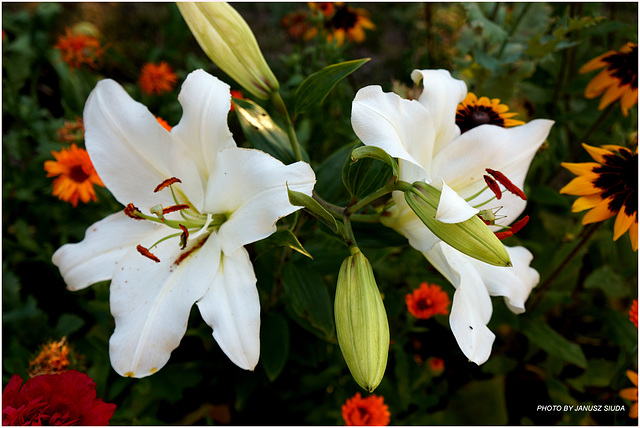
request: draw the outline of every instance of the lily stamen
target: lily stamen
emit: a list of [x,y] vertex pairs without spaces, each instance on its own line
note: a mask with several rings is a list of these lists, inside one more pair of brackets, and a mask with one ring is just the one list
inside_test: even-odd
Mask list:
[[181,183],[181,180],[175,177],[172,177],[167,179],[162,182],[154,189],[154,193],[156,193],[161,190],[176,183]]
[[520,189],[507,178],[504,174],[499,171],[493,170],[486,167],[486,171],[491,175],[509,191],[524,200],[528,199],[527,198],[524,192]]
[[523,228],[527,224],[529,220],[529,216],[526,216],[512,224],[508,231],[500,232],[495,232],[496,237],[501,240],[505,239],[512,236]]
[[162,214],[166,214],[177,211],[189,209],[191,208],[190,205],[184,204],[180,204],[171,206],[162,209]]
[[161,260],[147,249],[141,245],[137,245],[136,250],[142,255],[152,260],[157,263],[159,263],[160,261]]
[[490,190],[492,190],[494,194],[495,194],[497,199],[501,199],[502,195],[502,192],[496,181],[492,178],[486,175],[482,175],[486,183]]

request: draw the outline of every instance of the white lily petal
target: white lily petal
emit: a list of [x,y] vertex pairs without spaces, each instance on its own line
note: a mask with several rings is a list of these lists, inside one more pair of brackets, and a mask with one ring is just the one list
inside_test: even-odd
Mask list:
[[[414,70],[411,75],[413,81],[417,83],[422,79],[424,88],[418,101],[427,108],[431,114],[435,131],[435,145],[433,148],[434,153],[438,152],[451,140],[460,135],[460,131],[455,122],[455,118],[457,109],[457,105],[463,101],[467,93],[467,86],[462,80],[454,79],[448,70],[440,70]],[[425,165],[428,169],[430,166]]]
[[479,211],[471,206],[442,180],[441,194],[438,206],[436,212],[435,219],[445,223],[459,223],[468,219],[477,214]]
[[538,272],[529,266],[533,256],[528,250],[523,247],[506,247],[513,265],[511,268],[499,268],[471,259],[470,262],[476,270],[484,283],[490,295],[495,296],[504,296],[505,302],[511,311],[517,314],[525,312],[525,303],[533,288],[538,284],[540,277]]
[[433,155],[434,134],[433,121],[429,111],[416,100],[406,100],[393,93],[383,93],[380,86],[369,86],[359,90],[352,104],[352,126],[357,136],[364,144],[381,148],[391,156],[411,162],[420,169],[420,175],[412,174],[410,178],[405,170],[400,177],[404,181],[430,180],[425,168],[429,168],[430,161]]
[[[214,231],[200,248],[190,253],[187,259],[178,262],[180,256],[186,253],[181,251],[176,238],[164,241],[151,250],[162,262],[157,263],[141,255],[133,247],[127,254],[120,268],[115,271],[110,290],[110,307],[115,320],[115,330],[110,340],[110,359],[114,370],[123,376],[140,378],[153,374],[167,363],[171,353],[179,344],[186,330],[189,316],[193,304],[203,296],[216,280],[221,256],[219,241]],[[161,235],[152,237],[141,244],[146,247],[153,244],[153,240],[166,235],[166,230]]]
[[95,223],[87,229],[84,239],[80,243],[66,244],[59,248],[52,257],[52,261],[59,269],[69,290],[76,291],[85,288],[95,283],[111,279],[115,271],[121,263],[128,251],[149,236],[163,228],[154,223],[137,221],[128,217],[122,212],[117,212]]
[[[170,193],[153,193],[155,187],[167,178],[174,176],[172,166],[176,154],[171,136],[158,122],[145,106],[133,100],[117,82],[107,79],[99,82],[91,93],[86,103],[83,115],[86,147],[96,171],[105,185],[119,202],[125,205],[132,202],[143,210],[158,203],[169,205],[173,203]],[[182,159],[183,163],[190,161]]]
[[517,187],[522,187],[526,173],[534,155],[547,137],[554,122],[549,120],[537,119],[523,125],[510,128],[504,128],[492,125],[484,125],[471,129],[452,141],[435,156],[431,173],[433,177],[441,176],[451,188],[464,197],[468,196],[480,190],[486,185],[483,178],[486,173],[486,167],[503,172]]
[[[450,323],[452,330],[461,349],[467,358],[477,364],[482,364],[488,359],[495,336],[486,326],[490,319],[492,312],[492,303],[489,294],[481,276],[472,263],[473,259],[459,252],[443,242],[439,242],[429,251],[423,253],[431,264],[453,284],[456,289],[451,310]],[[506,270],[510,268],[494,268]]]
[[247,370],[253,370],[258,362],[260,351],[260,306],[259,297],[256,287],[256,279],[248,253],[244,248],[239,248],[230,255],[223,254],[220,273],[215,279],[214,283],[202,299],[197,302],[198,307],[205,322],[213,328],[213,336],[223,351],[235,365]]
[[287,188],[310,195],[315,183],[315,174],[307,163],[302,162],[286,165],[266,153],[256,150],[237,148],[229,148],[218,153],[218,165],[211,175],[207,189],[205,209],[207,212],[222,213],[230,213],[230,218],[219,228],[222,244],[222,251],[226,254],[230,254],[243,245],[265,238],[275,232],[277,220],[299,209],[289,203]]
[[[215,169],[216,153],[228,147],[235,147],[236,145],[227,123],[227,118],[230,108],[230,89],[228,85],[202,70],[197,70],[190,73],[182,86],[178,99],[183,109],[183,115],[179,123],[171,131],[172,136],[181,142],[189,157],[197,163],[199,174],[204,180],[203,185],[208,181],[209,171]],[[183,182],[183,186],[188,184]]]

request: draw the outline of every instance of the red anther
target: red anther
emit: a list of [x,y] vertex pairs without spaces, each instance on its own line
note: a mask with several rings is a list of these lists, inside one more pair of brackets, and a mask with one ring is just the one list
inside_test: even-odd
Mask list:
[[521,219],[517,221],[513,224],[509,230],[502,232],[496,232],[495,234],[498,239],[502,240],[512,236],[523,228],[529,221],[529,217],[526,216]]
[[188,230],[184,225],[180,224],[179,225],[180,229],[184,232],[181,235],[180,239],[182,246],[181,245],[181,250],[184,250],[187,244],[187,242],[189,234]]
[[487,168],[486,171],[490,174],[499,182],[504,185],[507,190],[524,200],[527,200],[526,196],[523,191],[513,184],[505,175],[498,171]]
[[190,207],[189,205],[185,204],[180,204],[178,205],[170,206],[166,208],[163,208],[163,212],[162,210],[163,215],[173,212],[185,209],[189,209]]
[[180,182],[182,181],[175,177],[172,177],[165,180],[157,186],[154,190],[154,192],[157,192],[173,184],[178,183],[182,183]]
[[497,199],[501,199],[502,195],[502,192],[499,186],[496,181],[492,178],[486,175],[482,175],[487,185],[491,191],[495,194]]
[[136,250],[142,255],[152,260],[158,264],[161,260],[157,257],[147,249],[141,245],[137,245]]
[[143,220],[143,218],[136,216],[136,212],[140,212],[140,211],[136,206],[131,203],[129,203],[124,209],[124,213],[129,217],[138,220]]

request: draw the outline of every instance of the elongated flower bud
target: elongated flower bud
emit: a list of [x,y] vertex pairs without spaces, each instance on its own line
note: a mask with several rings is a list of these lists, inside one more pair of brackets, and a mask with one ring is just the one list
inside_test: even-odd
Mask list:
[[368,392],[372,392],[382,380],[386,367],[390,342],[389,327],[385,309],[369,262],[359,249],[355,248],[352,255],[344,260],[339,273],[336,291],[334,311],[338,341],[349,370],[358,384]]
[[194,36],[203,50],[213,62],[248,91],[260,99],[268,99],[270,94],[279,90],[279,83],[264,58],[254,35],[245,20],[227,2],[177,2],[178,8]]
[[410,207],[428,228],[439,238],[457,250],[469,256],[494,266],[511,266],[510,258],[503,244],[479,217],[475,215],[464,221],[457,223],[444,223],[435,219],[440,197],[441,191],[423,182],[415,182],[409,191],[405,191],[405,199]]

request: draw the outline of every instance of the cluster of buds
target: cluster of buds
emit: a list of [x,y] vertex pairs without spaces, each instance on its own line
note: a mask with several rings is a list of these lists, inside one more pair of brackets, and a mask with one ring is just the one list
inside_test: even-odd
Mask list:
[[370,393],[378,386],[382,379],[386,368],[390,342],[389,327],[385,309],[369,261],[357,247],[352,247],[352,255],[344,260],[340,269],[337,284],[334,309],[337,334],[339,344],[346,363],[352,375],[358,384]]

